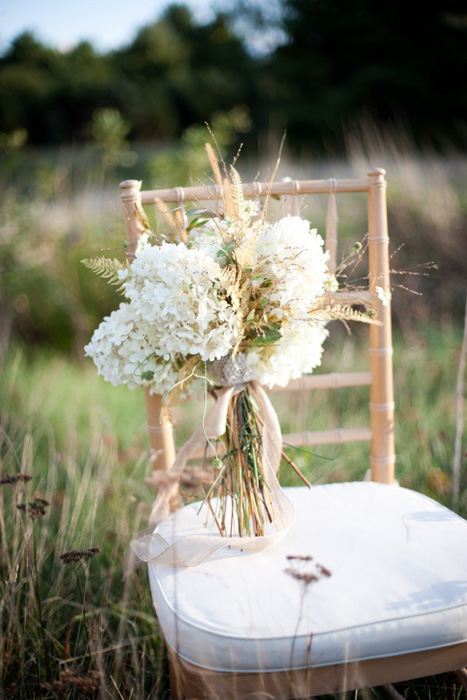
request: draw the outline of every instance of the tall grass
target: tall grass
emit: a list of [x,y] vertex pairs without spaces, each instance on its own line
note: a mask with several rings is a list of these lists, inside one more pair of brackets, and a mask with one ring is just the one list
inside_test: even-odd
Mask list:
[[[122,563],[129,540],[140,529],[149,494],[141,484],[145,470],[141,411],[136,423],[124,402],[103,393],[92,375],[44,353],[30,363],[22,353],[16,352],[8,360],[2,382],[1,451],[3,476],[20,472],[33,477],[28,483],[3,484],[0,493],[0,515],[2,584],[0,611],[2,630],[0,665],[3,690],[7,698],[60,697],[81,698],[92,692],[102,697],[119,697],[116,687],[122,689],[127,697],[147,698],[157,685],[162,698],[163,662],[158,632],[145,579],[139,575],[122,583]],[[91,558],[84,556],[66,564],[60,556],[69,551],[85,551],[96,546],[100,551]],[[30,504],[48,502],[44,516],[36,518]],[[117,441],[113,426],[125,426]],[[26,512],[17,508],[25,504]]]
[[[5,698],[74,698],[93,697],[139,699],[168,697],[165,657],[152,606],[144,568],[122,583],[122,562],[131,537],[144,526],[152,495],[143,481],[149,467],[142,393],[105,385],[89,364],[77,365],[44,351],[31,353],[14,346],[7,355],[0,386],[2,405],[0,430],[2,477],[22,473],[33,477],[26,483],[4,483],[0,488],[1,588],[0,618],[3,636],[0,647],[0,682]],[[397,411],[396,440],[400,484],[422,491],[450,506],[455,406],[455,375],[462,334],[449,325],[435,332],[429,325],[407,343],[398,335],[395,344]],[[367,420],[367,389],[344,390],[315,392],[309,397],[281,394],[276,402],[284,431],[305,426],[311,429],[340,425],[363,425]],[[368,465],[367,444],[315,447],[316,454],[289,450],[312,483],[363,478]],[[348,369],[367,366],[359,338],[349,338],[337,332],[329,341],[323,371],[337,364]],[[454,679],[442,677],[407,685],[410,698],[444,698]],[[188,434],[202,408],[184,405],[175,416],[180,423],[179,441]],[[461,488],[460,511],[467,516],[467,484],[464,478]],[[283,483],[295,483],[295,478],[284,464],[281,475]],[[46,510],[42,517],[35,517],[34,503]],[[83,555],[90,548],[100,548],[92,557]],[[68,555],[68,564],[60,556],[71,551],[82,555]]]

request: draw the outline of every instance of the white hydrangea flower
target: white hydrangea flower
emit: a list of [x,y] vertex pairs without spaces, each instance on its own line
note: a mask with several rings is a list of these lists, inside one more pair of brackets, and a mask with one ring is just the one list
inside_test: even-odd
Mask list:
[[95,331],[89,344],[84,348],[85,354],[93,359],[101,376],[114,385],[125,384],[131,389],[141,386],[149,386],[151,392],[164,393],[170,389],[178,379],[178,370],[176,358],[169,355],[162,355],[155,352],[154,340],[151,336],[151,325],[142,323],[140,319],[136,319],[131,304],[121,303],[119,308],[106,317]]
[[335,275],[336,274],[329,273],[326,278],[325,280],[324,287],[326,291],[331,292],[335,292],[339,290],[339,283]]
[[221,258],[217,255],[224,245],[222,236],[218,228],[213,225],[211,220],[202,227],[191,232],[189,236],[190,243],[197,249],[203,252],[210,257],[222,264]]
[[234,346],[238,338],[239,326],[237,315],[222,296],[222,286],[220,280],[221,266],[203,250],[189,249],[184,243],[152,246],[143,237],[142,243],[138,245],[129,274],[122,286],[136,316],[154,327],[152,336],[156,342],[156,347],[171,355],[175,353],[185,356],[200,354],[202,361],[218,359],[229,352]]
[[260,205],[259,200],[255,199],[244,199],[243,203],[240,206],[240,210],[239,212],[241,220],[248,224],[252,219],[258,218],[260,211]]
[[289,216],[283,218],[263,231],[258,238],[255,266],[256,284],[259,286],[263,284],[263,280],[271,280],[271,285],[262,292],[268,303],[266,310],[270,320],[279,322],[285,319],[290,322],[303,320],[313,303],[324,291],[328,273],[327,264],[329,253],[323,251],[323,240],[314,228],[310,230],[309,222],[297,216]]
[[276,344],[263,347],[251,347],[246,351],[247,363],[254,374],[254,378],[261,384],[269,388],[276,386],[286,386],[290,380],[298,378],[304,374],[310,373],[321,364],[324,341],[328,335],[323,323],[315,322],[284,326],[282,339]]
[[391,298],[391,296],[390,292],[385,292],[382,287],[378,286],[376,286],[375,290],[378,298],[382,303],[383,306],[388,306]]
[[[191,232],[189,243],[151,245],[148,234],[140,237],[131,266],[117,273],[129,303],[123,304],[102,322],[84,351],[94,360],[100,375],[113,384],[125,384],[132,388],[145,384],[153,393],[166,393],[179,382],[181,371],[191,356],[197,356],[203,361],[219,360],[229,354],[240,343],[243,323],[226,298],[222,282],[222,267],[227,261],[217,253],[230,242],[241,245],[246,267],[251,267],[253,284],[261,290],[264,322],[277,323],[283,338],[272,346],[246,348],[247,360],[258,382],[267,386],[285,385],[291,380],[311,371],[320,364],[323,342],[327,335],[323,322],[309,320],[309,311],[318,296],[334,285],[327,271],[328,254],[323,252],[323,241],[309,223],[299,217],[287,216],[272,225],[264,226],[257,217],[257,202],[246,201],[235,221],[223,216],[210,219]],[[245,244],[249,236],[253,236],[253,257]],[[255,305],[259,301],[254,293]]]
[[196,248],[205,252],[211,257],[215,259],[221,266],[225,266],[225,261],[217,253],[230,241],[234,241],[238,244],[247,236],[251,235],[262,226],[261,222],[258,218],[259,208],[259,202],[254,200],[245,200],[240,206],[238,218],[234,219],[227,216],[209,218],[204,224],[193,229],[189,235],[189,240]]

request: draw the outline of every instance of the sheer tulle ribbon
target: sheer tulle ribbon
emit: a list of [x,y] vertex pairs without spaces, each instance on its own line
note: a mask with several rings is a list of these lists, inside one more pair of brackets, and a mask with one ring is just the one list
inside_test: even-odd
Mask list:
[[[263,428],[261,445],[264,474],[269,490],[274,512],[273,532],[257,537],[224,537],[216,533],[197,534],[185,536],[170,544],[156,531],[157,525],[170,515],[170,503],[176,494],[178,479],[167,479],[167,483],[161,483],[151,514],[148,527],[145,534],[131,542],[131,548],[138,559],[144,562],[154,562],[176,566],[196,566],[220,549],[225,547],[253,552],[259,552],[270,548],[282,539],[294,521],[294,510],[280,486],[276,475],[281,461],[282,441],[280,426],[274,409],[266,393],[255,381],[247,383],[258,404],[262,416]],[[178,452],[168,476],[180,476],[192,454],[206,443],[206,439],[214,440],[225,434],[228,405],[233,395],[247,385],[241,384],[218,389],[216,403],[206,417],[203,426],[197,429]]]

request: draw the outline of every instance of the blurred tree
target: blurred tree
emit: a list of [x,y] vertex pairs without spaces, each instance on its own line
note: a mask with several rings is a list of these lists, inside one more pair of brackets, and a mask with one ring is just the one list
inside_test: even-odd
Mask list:
[[[184,186],[193,184],[206,179],[207,173],[207,162],[205,145],[211,138],[205,124],[193,124],[184,130],[179,141],[147,162],[145,168],[147,177],[152,186]],[[216,139],[216,145],[228,160],[229,147],[235,144],[237,151],[240,134],[243,140],[251,129],[252,124],[247,111],[243,108],[237,107],[226,113],[220,112],[213,115],[209,126]]]
[[88,138],[88,124],[91,120],[96,109],[114,106],[118,99],[118,89],[115,83],[117,75],[111,62],[107,56],[98,54],[89,42],[82,42],[63,55],[62,69],[55,79],[55,88],[50,100],[48,128],[55,136],[52,140],[56,142],[69,142],[73,140],[83,140]]
[[205,25],[195,25],[186,35],[187,42],[191,48],[190,61],[191,75],[185,74],[178,86],[179,94],[183,95],[190,118],[188,122],[207,120],[216,112],[229,110],[238,105],[253,106],[256,92],[256,79],[257,69],[255,60],[249,55],[242,40],[230,28],[226,16],[218,14],[213,21]]
[[395,122],[410,125],[419,143],[456,136],[456,126],[467,117],[467,92],[464,78],[467,66],[467,7],[459,0],[429,0],[421,5],[400,0],[389,3],[376,3],[370,0],[283,0],[281,25],[287,39],[275,51],[266,68],[272,120],[279,128],[288,127],[291,140],[308,142],[312,139],[340,145],[348,123],[364,114],[379,122]]
[[[54,86],[53,75],[57,68],[55,52],[42,46],[30,33],[24,33],[13,42],[9,51],[0,61],[0,130],[8,134],[20,128],[25,130],[30,137],[34,138],[35,127],[40,128],[41,116]],[[34,114],[37,118],[34,125]]]
[[113,167],[130,153],[127,149],[127,142],[126,138],[129,132],[130,128],[128,124],[122,117],[118,109],[112,108],[102,108],[95,111],[90,126],[90,134],[92,141],[99,153],[102,170],[105,171]]
[[129,138],[142,140],[153,139],[164,140],[176,138],[194,122],[210,121],[215,113],[254,103],[256,93],[255,82],[256,63],[246,50],[243,42],[230,27],[226,17],[220,14],[205,24],[197,23],[189,9],[183,5],[173,5],[156,21],[143,27],[126,47],[104,55],[97,54],[89,43],[83,42],[65,53],[44,46],[28,33],[19,36],[0,60],[0,132],[8,135],[19,129],[26,130],[30,144],[85,141],[89,134],[89,126],[97,110],[116,109],[130,128]]
[[216,16],[214,20],[204,25],[197,25],[190,10],[185,5],[171,5],[158,21],[143,28],[129,47],[114,54],[114,60],[120,67],[124,80],[122,88],[125,98],[122,102],[122,110],[134,127],[134,132],[141,138],[169,138],[180,135],[181,131],[194,122],[210,121],[214,113],[229,110],[237,106],[250,104],[255,96],[255,62],[248,54],[240,38],[236,36],[223,15]]
[[129,126],[129,140],[174,140],[193,123],[211,122],[216,113],[246,108],[255,126],[248,136],[249,149],[256,143],[258,132],[280,134],[287,127],[289,145],[320,145],[327,149],[342,150],[348,129],[364,115],[379,124],[394,124],[408,127],[420,145],[428,142],[442,145],[446,137],[465,143],[465,121],[467,114],[467,91],[463,80],[467,65],[467,10],[462,0],[428,0],[421,6],[397,0],[389,4],[360,0],[237,0],[235,9],[225,0],[226,9],[207,22],[199,24],[185,5],[171,5],[158,20],[142,28],[126,47],[101,56],[85,41],[66,53],[44,46],[28,33],[19,36],[0,60],[0,132],[6,137],[21,129],[31,144],[86,141],[95,110],[115,109]]
[[8,134],[19,128],[26,129],[30,143],[60,143],[84,135],[84,127],[91,118],[96,105],[112,101],[113,90],[108,59],[96,54],[89,43],[83,42],[67,53],[46,47],[36,41],[30,33],[24,33],[16,39],[9,50],[0,60],[0,130]]

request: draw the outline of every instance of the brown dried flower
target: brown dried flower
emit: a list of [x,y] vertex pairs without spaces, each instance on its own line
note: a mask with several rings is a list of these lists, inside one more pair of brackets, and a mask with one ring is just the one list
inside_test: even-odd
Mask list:
[[35,500],[30,502],[26,504],[21,504],[17,505],[18,509],[26,513],[34,520],[44,517],[46,513],[46,509],[50,504],[47,500],[40,498],[36,498]]
[[60,559],[66,564],[76,563],[84,559],[88,559],[92,558],[95,554],[100,552],[100,549],[96,547],[92,547],[85,550],[71,550],[64,553],[60,555]]
[[0,485],[4,485],[9,484],[15,485],[16,483],[21,482],[25,483],[31,480],[33,478],[27,474],[17,473],[15,474],[5,474],[0,477]]
[[313,564],[313,570],[309,570],[309,567],[305,568],[307,564],[313,561],[313,557],[309,555],[288,555],[286,560],[298,562],[295,566],[290,566],[284,570],[285,573],[295,579],[301,582],[306,586],[315,583],[324,578],[328,578],[332,575],[329,569],[318,563]]
[[60,693],[65,693],[74,687],[81,691],[84,693],[89,693],[98,690],[101,686],[101,677],[99,673],[95,671],[91,671],[86,675],[82,675],[72,669],[66,669],[59,672],[59,680],[43,684],[44,688],[50,691],[53,690]]

